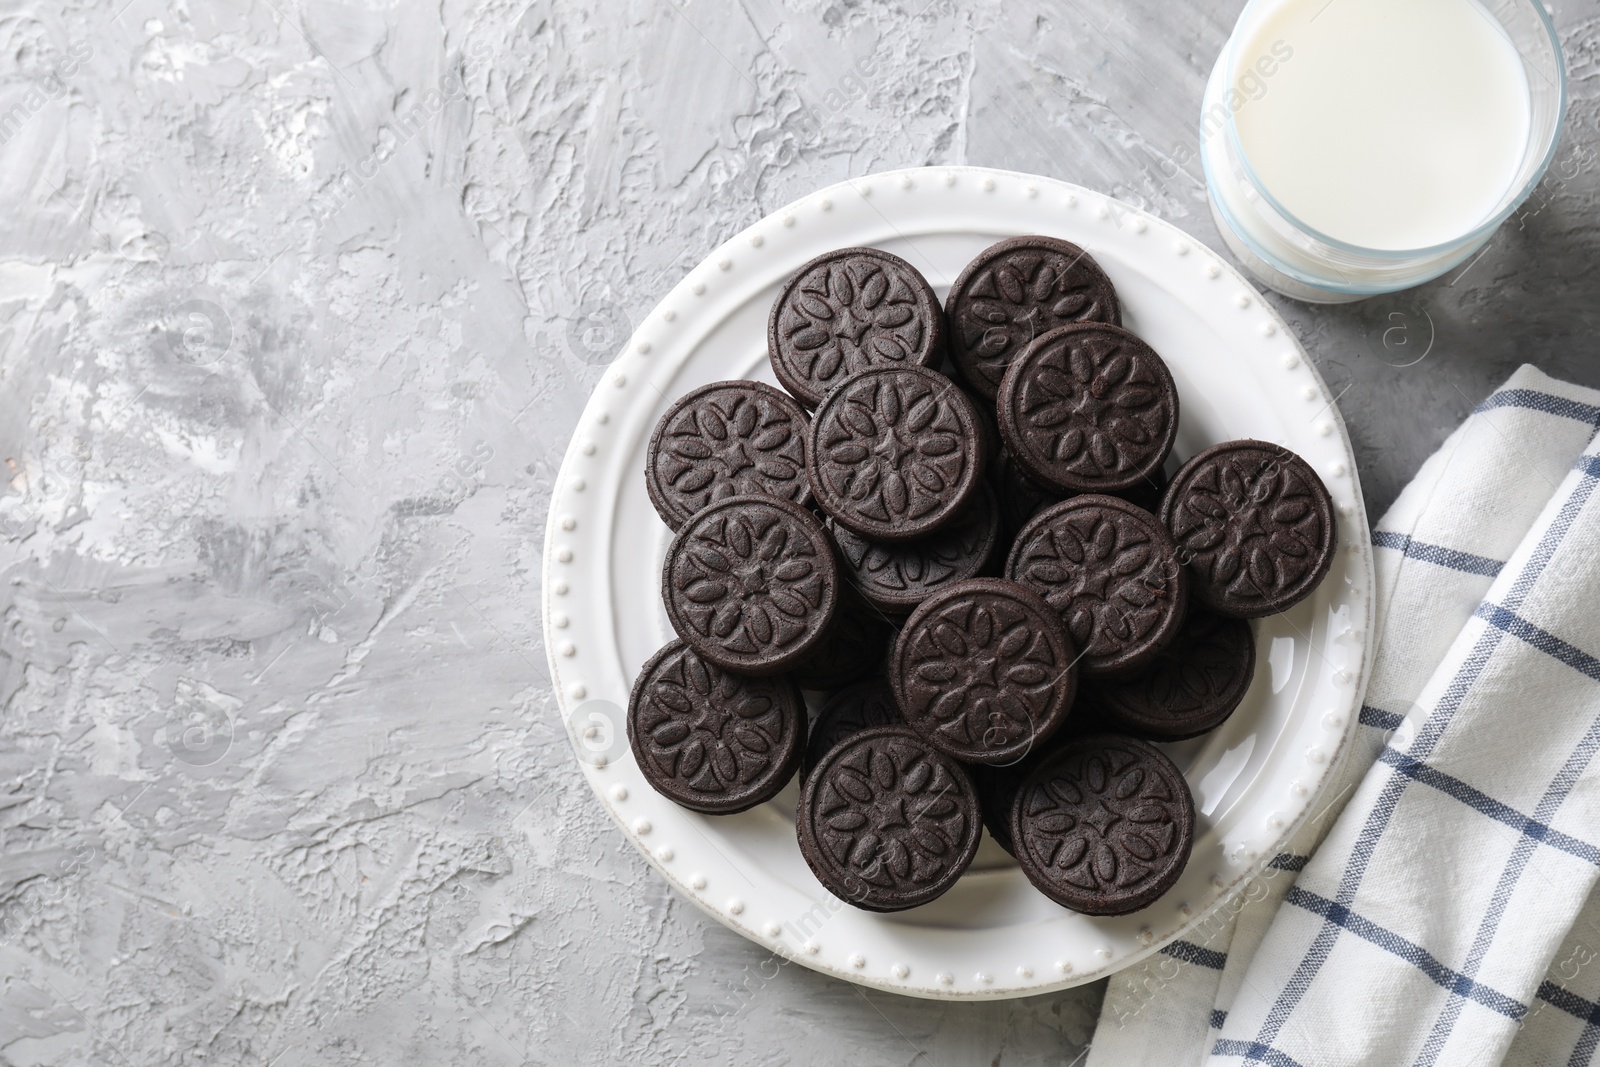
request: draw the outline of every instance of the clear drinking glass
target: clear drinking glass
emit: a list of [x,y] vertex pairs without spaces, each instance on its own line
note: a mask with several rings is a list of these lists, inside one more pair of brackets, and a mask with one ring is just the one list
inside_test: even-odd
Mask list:
[[1538,0],[1472,0],[1500,27],[1520,58],[1527,79],[1530,109],[1527,138],[1515,176],[1495,208],[1482,221],[1449,240],[1426,247],[1395,249],[1364,248],[1317,231],[1283,206],[1263,183],[1242,146],[1236,122],[1240,96],[1231,92],[1258,57],[1242,55],[1263,17],[1284,0],[1249,0],[1213,70],[1202,107],[1201,154],[1213,216],[1230,249],[1263,284],[1286,295],[1308,302],[1337,303],[1412,287],[1443,274],[1470,257],[1489,240],[1498,226],[1532,193],[1552,160],[1563,124],[1566,102],[1566,69],[1557,32]]

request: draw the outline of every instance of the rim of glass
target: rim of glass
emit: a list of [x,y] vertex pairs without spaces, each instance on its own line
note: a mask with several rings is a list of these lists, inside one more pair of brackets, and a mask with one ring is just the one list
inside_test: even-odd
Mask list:
[[[1435,255],[1487,236],[1500,226],[1528,197],[1543,178],[1554,156],[1564,131],[1568,101],[1567,68],[1559,34],[1540,0],[1516,0],[1536,13],[1555,55],[1557,100],[1555,126],[1542,158],[1527,180],[1504,207],[1471,231],[1443,243],[1408,249],[1377,249],[1340,240],[1311,226],[1285,207],[1268,189],[1258,176],[1240,142],[1233,110],[1229,109],[1224,123],[1229,146],[1249,182],[1278,214],[1305,234],[1337,250],[1366,257],[1397,260]],[[1227,45],[1226,85],[1233,85],[1237,66],[1234,44],[1238,31],[1253,11],[1269,3],[1279,3],[1283,0],[1249,0],[1236,23]],[[1504,33],[1504,24],[1485,9],[1484,14],[1494,20]]]

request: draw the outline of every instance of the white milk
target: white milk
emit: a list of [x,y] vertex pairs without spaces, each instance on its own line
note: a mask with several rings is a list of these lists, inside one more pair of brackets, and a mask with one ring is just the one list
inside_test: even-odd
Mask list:
[[1519,54],[1501,27],[1472,0],[1286,0],[1264,13],[1238,45],[1234,84],[1241,92],[1234,114],[1240,147],[1267,193],[1305,225],[1343,242],[1372,249],[1417,249],[1458,239],[1491,216],[1510,189],[1529,137],[1530,90]]

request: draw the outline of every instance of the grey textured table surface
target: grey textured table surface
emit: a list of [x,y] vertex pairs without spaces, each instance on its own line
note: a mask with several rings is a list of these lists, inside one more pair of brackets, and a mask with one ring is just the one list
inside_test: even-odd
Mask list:
[[[1169,4],[1084,0],[872,3],[824,0],[557,2],[10,0],[0,5],[0,433],[8,470],[0,663],[0,1063],[22,1064],[802,1063],[1067,1064],[1091,1036],[1100,987],[1006,1004],[944,1006],[864,992],[774,960],[677,899],[614,832],[576,772],[548,690],[538,620],[540,543],[550,484],[575,417],[615,339],[716,243],[785,201],[846,176],[911,164],[978,163],[1061,176],[1143,204],[1218,247],[1193,155],[1198,98],[1240,0]],[[1522,360],[1596,386],[1600,6],[1562,1],[1555,10],[1573,73],[1568,130],[1551,177],[1479,260],[1414,294],[1336,310],[1278,303],[1341,398],[1374,517],[1467,409]]]

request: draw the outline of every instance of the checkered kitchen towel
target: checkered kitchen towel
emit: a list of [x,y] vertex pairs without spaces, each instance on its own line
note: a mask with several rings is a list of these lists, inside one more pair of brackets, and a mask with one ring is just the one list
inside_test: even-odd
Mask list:
[[1324,808],[1244,895],[1200,927],[1199,936],[1112,980],[1089,1066],[1136,1063],[1229,1064],[1586,1064],[1600,1034],[1600,903],[1584,905],[1600,861],[1600,780],[1588,767],[1600,739],[1600,665],[1585,649],[1600,650],[1600,457],[1600,393],[1559,383],[1526,366],[1478,408],[1426,465],[1377,527],[1379,648],[1357,739]]

